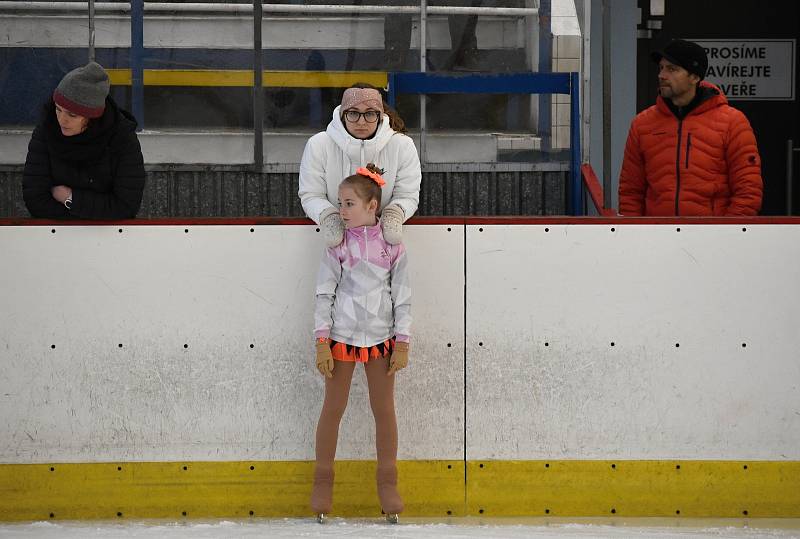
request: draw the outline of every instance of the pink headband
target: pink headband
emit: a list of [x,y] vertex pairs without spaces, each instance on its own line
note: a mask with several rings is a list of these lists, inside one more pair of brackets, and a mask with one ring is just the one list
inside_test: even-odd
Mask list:
[[375,110],[384,112],[381,94],[378,90],[370,88],[347,88],[343,95],[341,105],[341,111],[343,112],[352,108],[360,104],[365,104]]

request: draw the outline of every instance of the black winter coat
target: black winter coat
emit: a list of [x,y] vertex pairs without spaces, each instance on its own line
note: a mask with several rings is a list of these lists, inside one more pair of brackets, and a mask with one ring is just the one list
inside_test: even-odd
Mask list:
[[[135,132],[137,124],[133,116],[116,105],[112,98],[108,96],[103,116],[91,122],[87,130],[80,134],[68,137],[61,133],[52,101],[46,107],[43,119],[32,134],[23,174],[23,195],[26,206],[33,217],[53,219],[123,219],[135,217],[140,207],[145,180],[145,172],[140,145]],[[64,184],[72,189],[71,210],[52,198],[51,187]]]

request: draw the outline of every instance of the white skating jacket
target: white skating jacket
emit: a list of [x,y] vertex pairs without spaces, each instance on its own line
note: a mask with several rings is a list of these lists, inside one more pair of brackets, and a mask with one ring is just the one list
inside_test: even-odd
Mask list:
[[411,327],[410,301],[411,295],[408,277],[406,250],[402,244],[391,245],[384,240],[381,225],[346,229],[343,243],[326,251],[319,269],[316,291],[315,338],[330,338],[339,342],[360,347],[374,346],[394,336],[400,341],[408,341]]
[[355,138],[348,133],[340,119],[340,105],[333,110],[332,119],[326,130],[311,137],[306,144],[301,161],[299,175],[299,194],[303,208],[307,216],[319,224],[320,216],[325,210],[338,207],[338,187],[343,179],[355,173],[357,168],[372,163],[385,170],[382,176],[386,182],[382,189],[381,210],[390,203],[399,205],[403,210],[407,220],[417,211],[421,178],[420,163],[416,148],[411,138],[395,131],[389,125],[389,118],[384,114],[375,134],[371,139],[363,140]]

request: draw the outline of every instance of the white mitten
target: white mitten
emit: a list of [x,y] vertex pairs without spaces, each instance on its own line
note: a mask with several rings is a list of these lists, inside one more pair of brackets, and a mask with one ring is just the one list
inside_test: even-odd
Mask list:
[[327,246],[332,247],[338,246],[343,241],[345,226],[340,214],[335,208],[330,208],[322,213],[320,217],[320,227]]
[[402,228],[405,217],[404,210],[398,205],[392,204],[385,207],[382,211],[380,221],[383,231],[384,238],[388,243],[393,245],[401,243],[402,239]]

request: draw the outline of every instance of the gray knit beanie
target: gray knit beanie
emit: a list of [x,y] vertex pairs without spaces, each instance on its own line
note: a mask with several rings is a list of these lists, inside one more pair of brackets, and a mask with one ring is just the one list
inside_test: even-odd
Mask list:
[[110,89],[109,77],[103,67],[93,61],[86,65],[75,69],[66,74],[53,93],[53,101],[63,108],[73,113],[89,118],[97,118],[103,115],[105,105],[105,101]]

